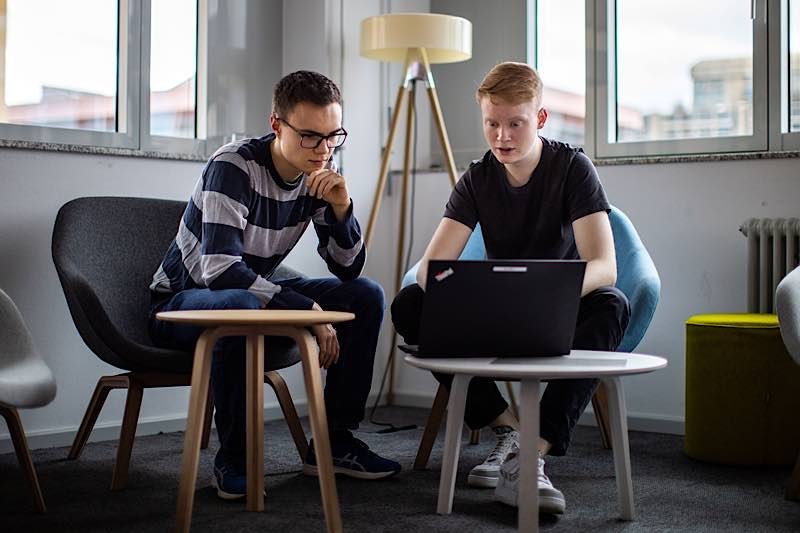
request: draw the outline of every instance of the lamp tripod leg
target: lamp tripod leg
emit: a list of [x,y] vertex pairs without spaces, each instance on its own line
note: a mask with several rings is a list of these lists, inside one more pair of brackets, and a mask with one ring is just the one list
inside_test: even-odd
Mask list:
[[444,121],[436,90],[434,86],[428,86],[427,90],[431,107],[434,117],[434,121],[436,125],[440,143],[441,144],[451,183],[454,188],[457,180],[457,174],[452,151],[449,141]]
[[388,173],[390,160],[394,139],[398,125],[403,99],[408,91],[405,85],[401,85],[398,89],[389,132],[382,157],[378,183],[376,187],[364,242],[365,246],[369,248],[372,238],[379,211]]
[[[413,137],[415,116],[414,110],[415,88],[416,84],[412,81],[411,88],[408,92],[408,104],[406,118],[406,125],[404,155],[404,164],[402,185],[400,197],[400,207],[399,236],[397,245],[395,294],[399,292],[403,274],[405,239],[405,233],[407,221],[407,203],[409,178],[412,168],[413,143],[417,140]],[[394,399],[393,388],[394,390],[395,366],[394,361],[396,332],[394,332],[388,360],[389,368],[389,380],[387,394],[387,405],[393,405]]]

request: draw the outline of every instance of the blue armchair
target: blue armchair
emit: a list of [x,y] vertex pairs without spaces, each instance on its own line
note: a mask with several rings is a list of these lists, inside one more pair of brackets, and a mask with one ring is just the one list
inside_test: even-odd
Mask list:
[[[628,298],[631,308],[631,315],[628,328],[617,351],[624,352],[632,352],[642,340],[652,320],[660,295],[660,279],[654,264],[631,221],[621,210],[613,206],[609,215],[615,245],[617,268],[617,286]],[[414,469],[421,469],[425,467],[446,406],[449,393],[446,388],[440,386],[430,414],[415,462]],[[602,443],[605,448],[611,448],[610,434],[608,426],[607,403],[605,389],[601,385],[592,400],[593,407],[601,434]],[[472,234],[459,259],[482,259],[487,257],[479,224]],[[405,275],[402,281],[403,287],[416,282],[416,274],[419,267],[418,262]]]

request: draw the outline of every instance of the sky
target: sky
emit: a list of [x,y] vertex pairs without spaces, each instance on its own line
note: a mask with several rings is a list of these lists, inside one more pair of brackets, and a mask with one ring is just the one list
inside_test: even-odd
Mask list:
[[[648,112],[670,112],[678,101],[690,106],[692,90],[689,67],[699,60],[751,55],[752,35],[749,0],[617,0],[620,32],[618,36],[619,92],[621,104]],[[116,23],[116,1],[110,0],[7,0],[6,100],[9,105],[37,102],[44,84],[113,95],[116,82]],[[539,12],[539,70],[546,86],[583,93],[585,89],[585,34],[583,16],[584,0],[538,0]],[[151,83],[155,90],[166,90],[193,75],[195,48],[195,0],[154,0],[153,48],[159,51],[153,57]],[[794,20],[800,20],[800,0],[790,0]],[[800,50],[800,31],[792,35],[792,49]]]
[[[81,0],[74,2],[59,0],[7,0],[6,71],[6,101],[10,105],[38,102],[42,85],[56,86],[114,96],[116,86],[117,2],[113,0]],[[151,85],[156,91],[171,88],[194,74],[196,0],[153,0],[154,14],[152,26],[153,49],[158,50],[151,64]]]

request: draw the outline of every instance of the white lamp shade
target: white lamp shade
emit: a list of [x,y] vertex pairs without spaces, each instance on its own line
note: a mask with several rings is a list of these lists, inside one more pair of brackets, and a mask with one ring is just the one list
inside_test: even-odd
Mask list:
[[365,18],[361,23],[360,51],[362,56],[373,59],[394,62],[404,62],[409,48],[425,48],[430,63],[446,63],[463,61],[471,58],[472,40],[472,25],[469,20],[456,16],[425,13],[395,13]]

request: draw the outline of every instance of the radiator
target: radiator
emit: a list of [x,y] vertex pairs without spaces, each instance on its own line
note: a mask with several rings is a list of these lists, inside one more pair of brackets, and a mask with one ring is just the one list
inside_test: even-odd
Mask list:
[[752,218],[745,221],[740,227],[740,231],[747,237],[748,249],[747,284],[747,310],[751,313],[774,313],[774,296],[777,285],[786,274],[798,266],[799,260],[798,256],[800,228],[800,218]]

